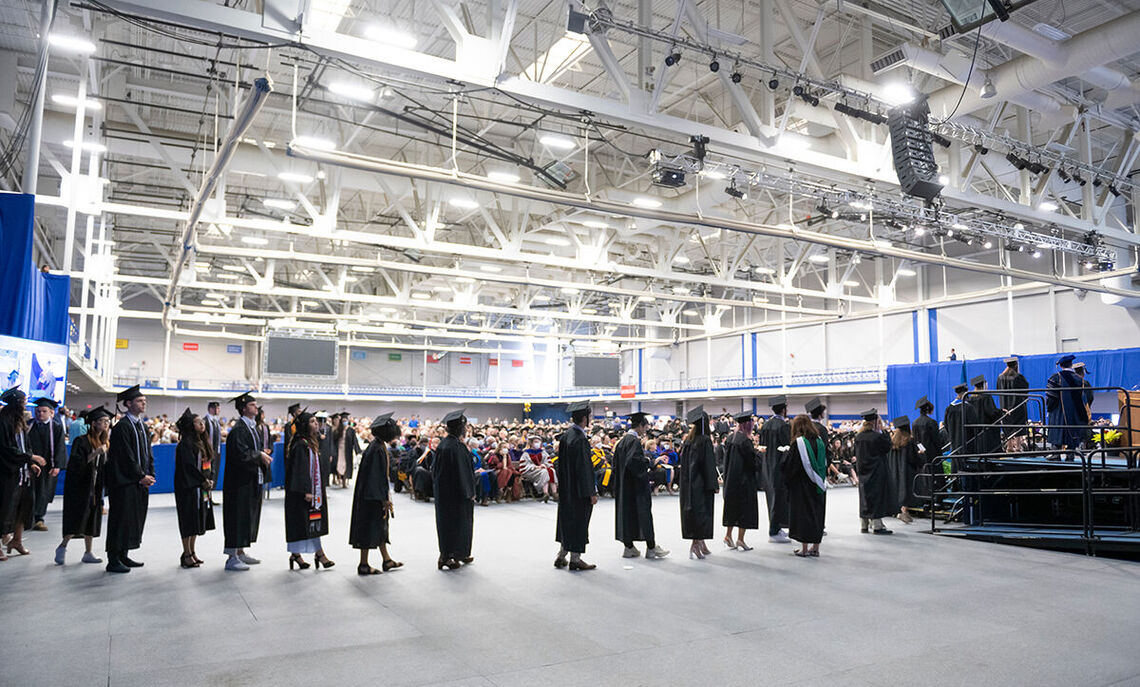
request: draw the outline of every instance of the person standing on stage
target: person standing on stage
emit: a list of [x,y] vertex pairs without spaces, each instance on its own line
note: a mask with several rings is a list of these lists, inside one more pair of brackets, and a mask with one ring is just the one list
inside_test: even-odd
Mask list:
[[335,565],[324,553],[321,538],[329,533],[327,491],[322,478],[316,434],[318,430],[318,420],[303,412],[296,419],[296,433],[285,462],[285,497],[284,512],[287,549],[290,553],[289,566],[291,571],[295,563],[303,570],[311,566],[303,559],[302,554],[312,553],[318,570],[322,567],[329,568]]
[[270,449],[262,444],[262,438],[255,421],[258,409],[256,399],[248,392],[231,399],[239,416],[226,439],[225,475],[223,481],[223,514],[224,552],[228,557],[225,570],[243,571],[261,561],[245,553],[245,549],[257,540],[262,506],[262,485],[269,480],[269,471],[272,461]]
[[[916,443],[916,447],[923,460],[921,471],[925,474],[930,474],[930,463],[942,456],[943,445],[938,422],[929,416],[934,412],[935,407],[924,395],[916,402],[915,407],[921,415],[912,423],[912,433]],[[926,497],[930,496],[932,486],[930,479],[918,480],[915,492],[917,496]],[[935,467],[933,479],[938,479],[939,475],[943,474],[940,465]]]
[[701,405],[689,411],[686,418],[692,427],[682,448],[679,470],[680,476],[679,502],[681,513],[681,525],[682,537],[691,541],[690,559],[702,559],[711,552],[704,541],[714,536],[714,496],[719,490],[714,451],[710,433],[709,419]]
[[978,418],[976,409],[972,404],[965,401],[964,397],[969,388],[967,384],[963,383],[954,386],[954,391],[957,397],[946,409],[943,422],[948,436],[952,454],[969,454],[976,453],[978,444],[976,440]]
[[30,452],[45,457],[46,465],[39,475],[32,480],[33,509],[31,530],[40,531],[48,531],[44,520],[48,506],[54,499],[59,471],[66,466],[67,459],[66,444],[66,434],[61,422],[56,420],[55,414],[58,404],[53,398],[44,397],[35,400],[34,420],[27,431],[27,444]]
[[[1093,387],[1087,378],[1089,371],[1084,363],[1079,361],[1074,363],[1073,370],[1081,379],[1083,388],[1082,395],[1082,400],[1085,407],[1085,415],[1091,420],[1093,416],[1091,407],[1094,400],[1094,394],[1090,389]],[[1087,428],[1082,430],[1082,446],[1088,446],[1092,438],[1092,430]]]
[[55,564],[64,565],[67,544],[74,537],[84,537],[86,549],[81,562],[96,564],[104,562],[92,553],[93,539],[101,534],[103,514],[104,470],[110,438],[111,413],[101,406],[88,411],[81,416],[87,433],[72,440],[70,458],[66,467],[66,478],[64,484],[62,526],[63,538],[55,553]]
[[[348,544],[361,552],[357,571],[359,575],[373,575],[401,567],[403,563],[393,560],[388,553],[390,519],[394,516],[394,507],[390,496],[389,479],[391,457],[387,445],[400,437],[400,428],[390,412],[377,416],[372,422],[370,428],[372,439],[362,455],[355,483]],[[383,558],[382,568],[378,570],[369,564],[369,550],[378,547]]]
[[784,531],[788,520],[788,507],[786,487],[781,475],[781,466],[783,455],[790,443],[790,426],[786,419],[786,397],[781,395],[770,399],[768,403],[774,414],[762,426],[760,432],[760,444],[765,448],[762,457],[762,483],[765,490],[769,522],[768,532],[770,543],[790,543],[791,540]]
[[203,562],[196,554],[195,545],[197,537],[215,528],[214,515],[210,498],[213,481],[209,478],[215,459],[212,451],[207,421],[193,413],[188,407],[175,423],[180,437],[176,447],[173,486],[178,526],[183,550],[180,560],[181,568],[198,568]]
[[[730,435],[724,442],[723,504],[722,524],[727,528],[724,543],[727,548],[748,551],[753,550],[745,541],[745,532],[749,529],[759,529],[758,497],[761,457],[752,440],[754,424],[751,410],[736,414],[737,431]],[[737,538],[733,541],[732,532],[737,527]]]
[[790,428],[791,443],[783,462],[781,476],[787,485],[789,497],[789,538],[801,543],[801,548],[794,553],[800,557],[818,557],[820,543],[824,533],[826,502],[827,449],[816,424],[806,415],[800,415],[793,419]]
[[645,558],[658,559],[668,555],[669,551],[656,544],[652,512],[652,486],[650,478],[650,463],[642,443],[649,426],[647,413],[636,412],[626,416],[630,424],[629,429],[613,449],[612,489],[615,500],[615,538],[626,546],[622,557],[629,558],[639,557],[640,553],[634,545],[635,541],[646,541]]
[[[39,475],[46,467],[46,459],[29,451],[26,440],[27,421],[25,415],[26,395],[17,387],[12,387],[0,395],[0,399],[5,405],[0,411],[0,533],[4,538],[8,553],[14,550],[24,556],[30,552],[23,546],[22,537],[26,522],[31,514],[32,505],[31,480]],[[7,560],[7,555],[0,549],[0,561]]]
[[[992,394],[980,393],[972,396],[969,402],[974,408],[979,423],[986,426],[976,429],[976,449],[972,452],[989,454],[1001,452],[1001,431],[999,423],[1002,415],[996,404]],[[984,375],[978,375],[970,380],[976,391],[984,391],[986,387],[986,380]]]
[[147,398],[136,385],[117,394],[117,402],[125,406],[125,416],[111,429],[106,463],[105,484],[109,504],[108,509],[106,543],[108,572],[125,573],[134,567],[141,567],[143,563],[130,559],[128,552],[140,547],[148,509],[149,489],[155,482],[151,434],[143,419],[147,405]]
[[[1084,380],[1072,369],[1075,356],[1067,353],[1056,362],[1061,369],[1049,377],[1046,384],[1046,407],[1048,428],[1046,434],[1047,441],[1056,448],[1067,449],[1078,449],[1081,445],[1089,421],[1088,408],[1085,402]],[[1071,461],[1076,459],[1069,455],[1066,459]]]
[[891,448],[891,438],[886,434],[876,408],[861,412],[864,423],[855,440],[856,470],[860,480],[858,485],[860,506],[861,532],[866,533],[870,530],[875,535],[888,535],[893,533],[882,523],[882,518],[891,516],[899,511],[888,464],[888,455]]
[[443,418],[447,434],[439,443],[434,452],[434,458],[431,466],[436,526],[439,549],[437,569],[455,569],[474,560],[471,554],[473,531],[473,517],[476,494],[473,456],[464,441],[467,431],[467,420],[464,409],[456,409]]
[[[1002,421],[1007,451],[1014,452],[1023,450],[1028,429],[1028,381],[1019,370],[1019,360],[1016,356],[1004,359],[1007,368],[997,377],[995,388],[999,391],[1012,392],[999,395],[998,399],[1004,414]],[[918,421],[915,420],[915,433],[918,434]]]
[[[558,447],[556,473],[559,486],[559,497],[557,509],[556,541],[560,543],[560,550],[554,562],[556,568],[568,567],[572,571],[594,570],[596,566],[581,559],[588,543],[588,530],[593,507],[597,502],[597,493],[586,428],[589,424],[591,411],[588,400],[568,404],[567,409],[571,417],[571,426],[562,434]],[[567,564],[567,552],[571,558]]]

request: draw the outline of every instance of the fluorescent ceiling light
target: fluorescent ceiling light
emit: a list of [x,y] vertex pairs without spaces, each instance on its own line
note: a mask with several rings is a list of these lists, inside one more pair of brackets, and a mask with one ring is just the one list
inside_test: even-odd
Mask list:
[[411,294],[411,298],[419,300],[428,300],[432,297],[430,293],[422,292],[416,292]]
[[246,269],[242,266],[238,265],[227,265],[222,265],[222,269],[233,272],[242,273],[242,274],[246,273]]
[[567,31],[563,36],[556,41],[530,65],[524,69],[520,75],[523,79],[546,83],[553,81],[566,72],[576,67],[579,62],[592,50],[587,35]]
[[283,210],[292,210],[296,207],[297,203],[294,201],[286,199],[272,198],[267,198],[262,200],[262,204],[267,207]]
[[415,48],[418,40],[416,36],[391,26],[381,25],[371,25],[365,31],[365,36],[370,40],[393,47],[409,50]]
[[546,134],[539,137],[539,142],[546,147],[563,150],[569,150],[574,149],[577,145],[574,140],[564,136],[553,134]]
[[672,287],[672,292],[676,295],[690,295],[691,291],[687,288],[677,286],[679,287]]
[[211,268],[211,264],[206,262],[194,262],[194,268],[198,270],[205,271],[209,271]]
[[1061,29],[1046,23],[1039,23],[1033,26],[1032,30],[1037,33],[1055,42],[1061,42],[1070,39],[1072,35]]
[[268,176],[264,173],[244,170],[232,169],[227,170],[227,174],[250,176],[263,178]]
[[502,271],[502,266],[485,264],[480,266],[480,270],[485,271],[483,272],[497,273]]
[[656,297],[651,295],[641,295],[638,300],[642,302],[656,302]]
[[908,84],[901,82],[892,82],[884,86],[881,96],[885,102],[893,106],[901,105],[911,102],[915,99],[916,95],[913,88]]
[[861,282],[854,280],[848,280],[843,282],[843,285],[847,287],[859,287]]
[[455,207],[463,209],[475,209],[481,205],[476,201],[474,199],[462,197],[454,197],[449,200],[449,204]]
[[567,246],[571,245],[571,241],[564,237],[552,236],[554,237],[548,237],[543,240],[547,245],[558,246]]
[[315,150],[331,151],[336,149],[336,144],[331,140],[320,137],[306,135],[297,136],[292,140],[291,145],[295,146],[311,148]]
[[809,260],[814,263],[821,264],[827,264],[830,260],[829,256],[825,254],[816,254],[809,257]]
[[968,229],[969,228],[965,225],[961,223],[953,223],[952,228],[960,231]]
[[213,299],[204,299],[200,301],[200,305],[209,306],[219,306],[222,304],[218,301]]
[[269,244],[269,240],[263,237],[255,236],[243,236],[241,239],[242,242],[249,245],[260,246],[264,246]]
[[438,285],[432,287],[432,291],[438,293],[451,292],[451,288],[445,285]]
[[241,278],[237,275],[232,273],[223,272],[216,275],[216,278],[226,280],[238,280]]
[[568,295],[573,295],[578,294],[582,291],[576,287],[564,287],[560,289],[561,293]]
[[280,172],[277,176],[279,180],[302,184],[307,184],[313,182],[313,177],[307,174],[292,172]]
[[662,206],[662,202],[653,198],[642,196],[640,196],[633,199],[632,203],[637,206],[645,208],[658,208]]
[[694,309],[686,309],[682,311],[682,315],[693,317],[699,315],[698,311]]
[[[57,93],[52,95],[52,102],[59,105],[69,107],[78,107],[80,100],[75,96]],[[102,105],[99,101],[89,98],[84,98],[83,103],[85,109],[96,110],[102,110]]]
[[533,300],[537,302],[547,302],[551,300],[550,296],[543,294],[537,294]]
[[299,304],[305,307],[319,307],[320,303],[318,301],[310,300],[302,300]]
[[89,40],[78,37],[59,34],[49,34],[49,44],[54,47],[69,51],[85,54],[89,54],[96,51],[96,45]]
[[598,311],[593,308],[583,308],[580,312],[585,315],[596,315]]
[[712,169],[708,169],[699,171],[699,176],[709,179],[718,180],[723,180],[727,178],[727,174],[718,170]]
[[609,228],[609,224],[603,221],[597,220],[587,220],[582,222],[583,225],[589,228],[601,229],[605,229]]
[[1045,212],[1054,212],[1059,209],[1059,206],[1055,203],[1051,201],[1042,201],[1038,206],[1038,210]]
[[476,281],[473,277],[460,276],[453,279],[458,283],[473,283]]
[[674,257],[674,262],[677,264],[688,264],[692,261],[687,256],[683,255],[678,255]]
[[[95,153],[101,153],[106,152],[107,149],[105,145],[91,141],[85,141],[80,144],[80,150]],[[68,148],[73,148],[76,146],[75,141],[70,139],[63,142],[63,145]]]
[[757,266],[752,269],[758,274],[775,274],[776,270],[772,268],[763,266]]
[[361,265],[351,266],[351,270],[356,272],[369,273],[375,271],[375,267]]
[[907,268],[901,268],[897,271],[899,276],[908,277],[912,277],[916,276],[917,272],[913,269]]
[[508,171],[492,171],[487,174],[488,179],[496,181],[515,184],[519,183],[521,179],[519,175]]
[[358,101],[372,101],[375,96],[375,91],[368,87],[345,82],[333,82],[326,88],[329,92],[347,99]]

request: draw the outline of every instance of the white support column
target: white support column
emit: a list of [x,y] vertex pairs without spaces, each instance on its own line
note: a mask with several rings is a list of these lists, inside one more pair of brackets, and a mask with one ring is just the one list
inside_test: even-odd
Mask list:
[[350,344],[345,346],[345,353],[346,357],[344,382],[342,388],[343,392],[346,396],[349,392],[349,379],[351,359],[352,357],[351,346]]
[[162,373],[160,383],[162,388],[166,391],[169,387],[168,379],[169,377],[169,370],[171,343],[171,338],[172,328],[164,328],[164,343],[162,361]]
[[[85,139],[85,104],[87,92],[86,65],[81,68],[81,77],[79,78],[76,110],[73,129],[73,143],[71,164],[69,173],[70,191],[67,203],[67,213],[66,217],[64,251],[60,264],[64,273],[70,274],[73,260],[75,229],[80,182],[80,169]],[[92,157],[97,154],[92,152]]]
[[422,394],[423,398],[426,398],[427,377],[428,355],[427,347],[428,343],[426,337],[424,341],[423,360],[422,389]]
[[502,355],[502,344],[499,342],[496,357],[496,399],[501,399],[502,394],[501,373],[503,364]]
[[712,387],[711,381],[712,377],[712,373],[711,362],[712,358],[711,353],[711,336],[706,336],[705,340],[706,348],[706,390],[711,391]]

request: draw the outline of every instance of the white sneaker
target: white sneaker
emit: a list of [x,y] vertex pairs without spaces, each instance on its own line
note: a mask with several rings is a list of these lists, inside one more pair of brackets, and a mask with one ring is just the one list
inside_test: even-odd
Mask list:
[[54,560],[56,565],[65,565],[66,546],[60,546],[56,548]]
[[225,565],[226,570],[242,571],[249,570],[249,566],[238,557],[236,556],[231,556],[227,561]]
[[[623,558],[635,558],[640,556],[639,550],[635,547],[625,547],[623,554]],[[649,552],[647,550],[647,557]]]
[[91,563],[96,564],[104,562],[102,559],[97,557],[92,552],[85,552],[81,560],[84,563]]
[[645,555],[645,559],[659,559],[667,557],[670,553],[670,551],[658,545],[652,549],[647,549]]
[[236,555],[242,562],[247,565],[255,565],[260,563],[261,561],[243,552]]
[[781,529],[777,534],[769,537],[769,543],[791,543],[791,540],[785,532]]

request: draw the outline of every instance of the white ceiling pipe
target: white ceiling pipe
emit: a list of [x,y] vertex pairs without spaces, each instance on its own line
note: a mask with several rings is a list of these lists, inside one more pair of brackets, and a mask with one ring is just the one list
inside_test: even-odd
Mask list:
[[[1086,31],[1060,44],[1066,53],[1057,62],[1046,62],[1036,57],[1025,55],[992,69],[988,73],[996,88],[999,97],[1007,100],[1046,86],[1066,77],[1081,75],[1095,68],[1140,52],[1140,12],[1134,12]],[[960,87],[952,86],[940,90],[930,96],[929,102],[932,115],[943,118],[953,110],[961,94]],[[978,89],[971,89],[961,99],[956,116],[967,114],[990,104],[980,96]]]

